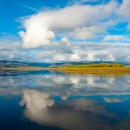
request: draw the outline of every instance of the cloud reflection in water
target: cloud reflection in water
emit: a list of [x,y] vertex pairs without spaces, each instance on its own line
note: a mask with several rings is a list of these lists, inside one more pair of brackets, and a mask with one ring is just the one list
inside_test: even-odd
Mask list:
[[47,73],[43,74],[30,74],[14,76],[0,76],[0,95],[7,94],[17,94],[21,95],[23,89],[32,89],[34,88],[38,90],[40,89],[42,91],[46,92],[50,94],[56,95],[60,95],[63,100],[66,100],[69,96],[78,95],[85,95],[83,96],[90,95],[99,95],[122,94],[129,94],[130,92],[130,85],[129,83],[130,79],[130,75],[120,75],[122,76],[111,75],[105,76],[107,75],[70,75],[50,73],[46,74]]
[[[68,102],[67,101],[68,105],[57,105],[59,104],[54,105],[54,100],[51,98],[50,98],[48,94],[43,92],[32,90],[24,90],[23,93],[23,99],[20,103],[20,105],[26,105],[26,108],[24,112],[25,116],[31,120],[31,121],[36,122],[40,124],[52,126],[56,126],[64,129],[71,130],[73,129],[78,130],[84,130],[97,129],[101,128],[104,130],[111,130],[112,126],[109,121],[100,117],[98,117],[99,113],[101,113],[105,115],[109,115],[104,108],[104,106],[97,105],[97,106],[92,103],[94,102],[90,99],[78,99],[73,102],[72,101]],[[79,111],[80,109],[84,111]],[[110,116],[113,116],[111,113]]]
[[[125,118],[126,121],[122,120],[124,119],[112,111],[108,111],[108,104],[121,104],[125,102],[125,101],[129,99],[122,96],[130,93],[130,75],[124,75],[119,76],[115,75],[71,75],[55,73],[45,73],[43,74],[30,74],[14,76],[10,75],[11,76],[0,76],[0,95],[9,95],[7,94],[16,95],[22,95],[22,99],[19,104],[21,106],[25,105],[24,115],[33,122],[37,122],[38,124],[45,125],[54,126],[69,130],[75,129],[82,130],[95,130],[99,129],[108,130],[116,130],[114,129],[121,130],[126,128],[129,130],[130,126],[127,122],[129,119]],[[100,99],[92,98],[91,97],[97,95],[101,98]],[[57,101],[54,97],[60,97],[61,100]],[[130,108],[127,112],[129,118],[129,112]],[[111,120],[114,120],[114,125],[113,123]]]

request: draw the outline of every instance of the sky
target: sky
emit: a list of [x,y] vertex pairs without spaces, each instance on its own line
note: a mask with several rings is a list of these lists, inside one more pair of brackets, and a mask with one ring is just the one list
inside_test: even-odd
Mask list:
[[130,44],[130,0],[61,0],[39,0],[35,1],[29,0],[1,0],[0,3],[0,42],[0,60],[5,60],[27,62],[69,62],[92,61],[109,61],[130,63],[130,50],[129,52]]

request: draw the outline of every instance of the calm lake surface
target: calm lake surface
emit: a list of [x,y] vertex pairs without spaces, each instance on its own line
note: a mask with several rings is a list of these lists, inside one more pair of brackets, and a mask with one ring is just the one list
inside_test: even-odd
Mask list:
[[86,75],[81,75],[65,74],[57,72],[42,71],[36,72],[2,72],[1,70],[0,75],[0,130],[56,130],[130,130],[130,75],[94,75],[90,74]]

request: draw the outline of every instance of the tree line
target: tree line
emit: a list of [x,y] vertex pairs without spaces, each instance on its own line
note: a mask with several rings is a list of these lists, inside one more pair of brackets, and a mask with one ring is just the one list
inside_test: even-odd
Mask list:
[[88,67],[92,68],[105,67],[124,67],[124,64],[86,64],[88,65],[84,64],[86,65],[70,65],[66,67],[69,68],[88,68]]

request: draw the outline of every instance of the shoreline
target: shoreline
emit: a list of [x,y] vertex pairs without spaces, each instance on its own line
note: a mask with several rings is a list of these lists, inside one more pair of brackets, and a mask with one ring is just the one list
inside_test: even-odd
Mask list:
[[103,68],[101,67],[97,68],[72,68],[74,69],[70,68],[72,69],[66,68],[61,68],[55,69],[57,68],[52,69],[54,68],[48,69],[52,71],[64,72],[62,73],[73,74],[130,74],[130,67],[112,67],[114,68],[106,67]]
[[53,72],[55,71],[69,74],[130,74],[130,67],[128,66],[124,67],[106,67],[90,68],[73,68],[59,67],[55,68],[43,67],[6,67],[0,68],[0,71],[38,71],[47,70]]
[[28,71],[32,71],[43,70],[47,70],[47,68],[45,67],[2,67],[4,68],[0,68],[0,71],[4,70],[2,71],[4,71],[8,70],[6,71],[12,71],[10,70],[14,71],[12,70],[20,71],[24,70]]

